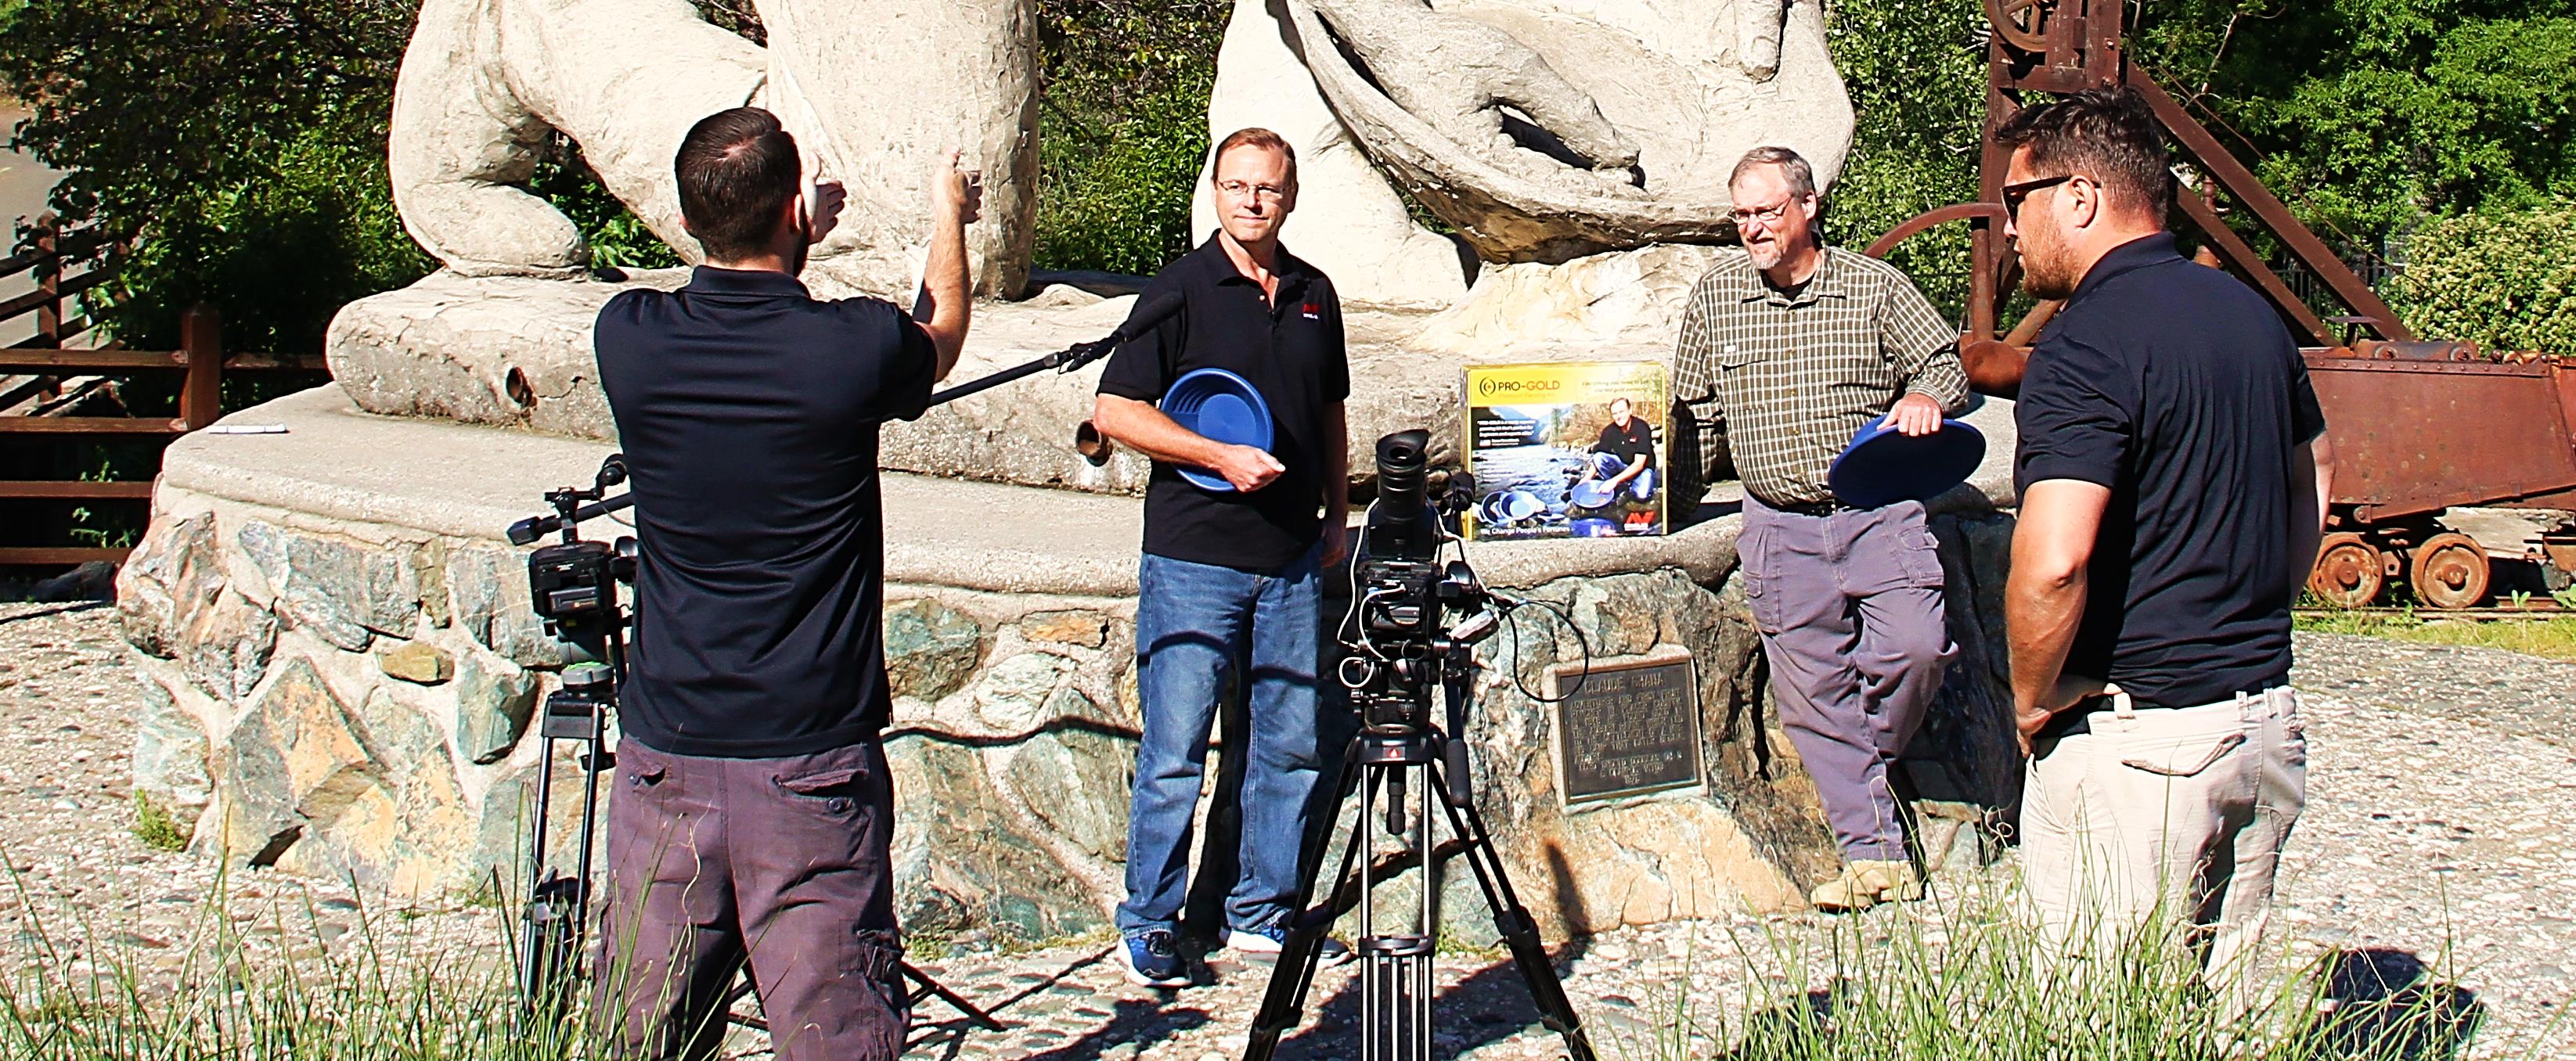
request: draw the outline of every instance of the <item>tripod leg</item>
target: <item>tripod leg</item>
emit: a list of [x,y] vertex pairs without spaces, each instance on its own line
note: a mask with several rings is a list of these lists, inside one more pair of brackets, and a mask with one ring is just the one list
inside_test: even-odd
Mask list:
[[1450,822],[1462,842],[1468,862],[1545,1026],[1561,1035],[1571,1061],[1595,1061],[1595,1053],[1544,948],[1535,920],[1517,898],[1473,802],[1444,802]]
[[552,780],[552,740],[543,740],[535,784],[534,804],[530,818],[528,852],[529,866],[528,891],[523,916],[518,976],[523,1005],[534,1013],[549,1014],[561,986],[556,980],[563,972],[557,953],[561,937],[569,927],[562,922],[570,912],[559,908],[559,888],[552,888],[545,852]]
[[[1243,1056],[1244,1061],[1269,1061],[1280,1039],[1302,1017],[1302,1005],[1316,970],[1322,941],[1332,925],[1337,897],[1352,873],[1353,863],[1366,839],[1368,799],[1360,801],[1351,833],[1334,876],[1335,886],[1313,908],[1318,878],[1334,824],[1339,820],[1339,810],[1359,788],[1362,771],[1359,739],[1355,737],[1345,757],[1333,804],[1335,812],[1321,817],[1307,839],[1288,936],[1277,958]],[[1367,785],[1369,798],[1377,792],[1377,779],[1372,772]]]
[[910,997],[916,1005],[924,997],[935,997],[958,1011],[978,1027],[991,1031],[1003,1030],[1004,1025],[988,1011],[978,1006],[907,961],[900,964],[900,975],[914,985]]

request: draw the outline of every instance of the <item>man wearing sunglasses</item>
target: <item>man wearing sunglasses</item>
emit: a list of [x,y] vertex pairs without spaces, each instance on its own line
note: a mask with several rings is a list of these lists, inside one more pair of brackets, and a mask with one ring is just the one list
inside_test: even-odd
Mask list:
[[2012,152],[2004,195],[2031,295],[2065,302],[2034,348],[2017,404],[2019,512],[2006,595],[2016,717],[2029,762],[2022,816],[2024,883],[2052,938],[2069,949],[2113,945],[2159,909],[2206,946],[2208,983],[2233,1010],[2243,1005],[2240,959],[2258,935],[2282,847],[2304,804],[2305,743],[2290,686],[2290,604],[2317,551],[2333,462],[2321,412],[2293,337],[2265,300],[2231,275],[2184,259],[2163,223],[2175,194],[2167,156],[2149,106],[2131,89],[2098,89],[2018,112],[1994,137]]
[[[1820,205],[1809,164],[1789,148],[1763,147],[1744,155],[1730,178],[1733,212],[1747,255],[1722,262],[1697,282],[1686,307],[1677,348],[1673,472],[1706,482],[1722,469],[1717,454],[1729,450],[1745,491],[1744,526],[1737,544],[1746,595],[1768,659],[1783,725],[1813,780],[1848,867],[1810,893],[1817,907],[1843,911],[1922,896],[1921,878],[1907,852],[1900,804],[1889,786],[1889,770],[1920,724],[1954,649],[1946,632],[1942,568],[1920,501],[1860,509],[1837,500],[1826,482],[1831,463],[1861,427],[1888,420],[1907,436],[1932,433],[1968,399],[1967,382],[1955,350],[1958,332],[1940,318],[1903,272],[1873,258],[1820,244],[1816,223]],[[1677,492],[1687,505],[1695,485]]]

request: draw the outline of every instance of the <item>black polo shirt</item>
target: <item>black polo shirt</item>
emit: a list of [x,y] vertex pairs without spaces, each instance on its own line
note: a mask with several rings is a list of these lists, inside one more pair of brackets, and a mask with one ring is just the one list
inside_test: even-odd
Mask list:
[[1622,428],[1615,420],[1603,426],[1594,448],[1595,452],[1616,455],[1624,464],[1633,465],[1638,457],[1645,458],[1647,471],[1656,467],[1652,426],[1642,417],[1632,415],[1626,428]]
[[1176,290],[1184,296],[1184,309],[1112,353],[1100,379],[1100,393],[1157,403],[1177,377],[1203,367],[1223,368],[1241,375],[1261,393],[1275,424],[1272,452],[1287,469],[1273,483],[1250,493],[1203,490],[1180,476],[1176,466],[1156,461],[1147,489],[1143,550],[1152,555],[1248,570],[1275,571],[1295,561],[1319,539],[1323,497],[1325,465],[1324,412],[1348,397],[1349,381],[1340,304],[1328,277],[1284,250],[1278,252],[1276,302],[1265,298],[1262,287],[1238,271],[1214,236],[1166,267],[1144,290],[1140,304]]
[[630,673],[621,698],[621,731],[655,749],[679,755],[762,758],[809,754],[871,739],[886,725],[892,701],[881,649],[882,537],[877,420],[917,416],[927,405],[937,358],[927,335],[892,304],[872,299],[819,302],[787,274],[699,267],[681,290],[623,292],[603,307],[594,332],[600,375],[628,462],[640,553]]
[[2293,478],[2294,450],[2323,432],[2324,420],[2296,343],[2269,303],[2235,277],[2181,258],[2172,235],[2161,234],[2122,245],[2096,263],[2036,343],[2016,405],[2018,486],[2056,478],[2109,487],[2111,495],[2088,571],[2088,599],[2065,672],[2114,681],[2141,703],[2171,708],[2210,703],[2286,681],[2291,661],[2290,606],[2311,560],[2293,553],[2293,492],[2315,489]]

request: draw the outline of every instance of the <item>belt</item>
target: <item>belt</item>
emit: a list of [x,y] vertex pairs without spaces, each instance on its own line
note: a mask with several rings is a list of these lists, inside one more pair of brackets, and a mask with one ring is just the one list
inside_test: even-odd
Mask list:
[[[2036,735],[2035,739],[2057,738],[2090,733],[2094,716],[2120,711],[2119,697],[2126,697],[2129,711],[2169,709],[2166,705],[2144,701],[2125,694],[2099,694],[2081,699],[2074,705],[2052,716]],[[2238,693],[2241,698],[2260,698],[2266,695],[2269,689]],[[2196,705],[2182,705],[2188,707],[2203,707],[2226,703],[2222,700]]]
[[1853,511],[1866,511],[1861,507],[1848,504],[1837,499],[1799,504],[1777,504],[1756,498],[1765,507],[1781,513],[1815,517],[1829,516],[1838,512]]

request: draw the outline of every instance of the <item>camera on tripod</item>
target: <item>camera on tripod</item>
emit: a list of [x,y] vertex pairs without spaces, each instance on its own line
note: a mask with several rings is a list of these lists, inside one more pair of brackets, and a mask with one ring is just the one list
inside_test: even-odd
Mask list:
[[622,536],[612,542],[581,539],[577,527],[584,520],[629,506],[631,494],[609,499],[607,491],[627,481],[628,468],[621,453],[604,459],[590,489],[566,487],[544,494],[556,514],[520,520],[506,530],[513,544],[530,544],[549,532],[561,531],[562,540],[535,550],[527,557],[532,608],[549,634],[576,650],[579,660],[563,672],[561,687],[547,696],[538,735],[550,745],[555,740],[580,741],[584,791],[575,873],[562,875],[546,862],[546,847],[553,764],[551,747],[539,759],[535,809],[529,824],[529,894],[518,971],[523,997],[536,1013],[558,1017],[568,1006],[588,910],[599,774],[614,767],[614,756],[604,745],[607,720],[615,709],[625,667],[624,632],[633,622],[619,600],[618,585],[635,580],[637,548],[634,538]]
[[[1384,435],[1377,444],[1378,490],[1353,551],[1353,599],[1339,636],[1346,650],[1337,674],[1363,721],[1346,754],[1332,806],[1352,805],[1355,817],[1331,878],[1322,877],[1332,822],[1319,822],[1307,837],[1289,930],[1243,1056],[1246,1061],[1270,1061],[1283,1035],[1298,1022],[1326,934],[1346,908],[1357,910],[1362,1058],[1426,1058],[1432,1055],[1433,964],[1439,932],[1432,885],[1415,890],[1413,911],[1381,910],[1375,893],[1386,837],[1396,846],[1386,865],[1432,866],[1434,818],[1445,820],[1545,1024],[1563,1037],[1571,1061],[1593,1061],[1595,1055],[1542,945],[1536,923],[1517,896],[1473,800],[1466,729],[1474,672],[1473,645],[1499,630],[1504,613],[1527,604],[1486,590],[1462,557],[1442,560],[1458,514],[1468,508],[1474,485],[1463,473],[1451,476],[1435,500],[1429,488],[1426,430]],[[1436,724],[1430,709],[1436,692],[1447,710]]]
[[[1472,483],[1462,474],[1452,476],[1436,501],[1428,494],[1427,431],[1413,430],[1386,435],[1377,443],[1378,497],[1370,507],[1354,557],[1354,619],[1342,633],[1346,650],[1340,676],[1369,730],[1393,733],[1427,727],[1431,697],[1454,650],[1473,643],[1494,631],[1493,598],[1479,585],[1464,560],[1441,561],[1440,554],[1458,515],[1471,503]],[[1461,617],[1456,625],[1446,625],[1451,614]]]

